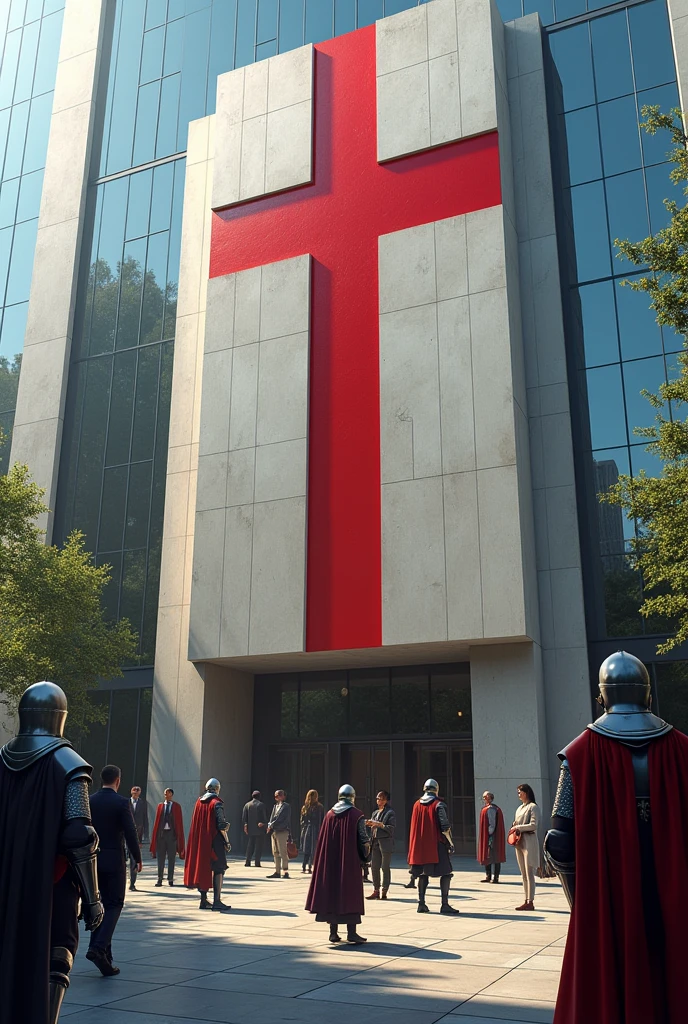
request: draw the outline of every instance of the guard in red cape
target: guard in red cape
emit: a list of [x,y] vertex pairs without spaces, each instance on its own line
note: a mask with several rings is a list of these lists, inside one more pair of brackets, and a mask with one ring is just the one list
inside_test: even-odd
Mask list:
[[425,898],[430,877],[440,877],[441,902],[441,914],[458,914],[459,910],[449,905],[449,890],[453,870],[449,854],[454,851],[451,829],[446,804],[439,799],[439,784],[433,779],[428,779],[424,785],[424,793],[414,805],[411,819],[408,861],[413,877],[418,879],[418,913],[429,913]]
[[313,865],[313,870],[305,909],[316,916],[317,922],[327,922],[330,926],[330,942],[336,943],[341,941],[337,925],[347,924],[347,941],[353,944],[363,943],[367,940],[356,932],[364,913],[363,883],[361,866],[369,857],[369,841],[363,812],[355,807],[355,790],[349,785],[342,785],[338,794],[338,801],[325,817],[319,833]]
[[562,763],[552,816],[552,827],[545,839],[545,856],[559,876],[572,910],[554,1019],[555,1024],[677,1024],[688,1019],[684,976],[685,930],[688,919],[688,815],[688,737],[651,713],[651,686],[646,668],[636,657],[619,651],[602,664],[599,675],[600,698],[605,713],[560,753]]
[[98,888],[96,857],[99,840],[90,820],[89,789],[93,770],[62,735],[67,714],[67,698],[59,686],[46,681],[29,686],[19,702],[19,734],[0,749],[0,964],[0,1024],[56,1024],[78,944],[78,914],[79,900],[86,929],[94,931],[102,921],[103,911]]
[[[231,849],[228,837],[229,824],[225,818],[222,801],[219,796],[221,785],[217,779],[211,778],[206,784],[206,792],[197,800],[193,814],[187,844],[184,877],[186,888],[197,888],[201,894],[199,909],[211,909],[216,911],[231,910],[230,906],[222,903],[221,894],[224,873],[228,866],[226,856]],[[208,902],[207,894],[212,887],[214,895],[213,903]]]
[[494,802],[494,795],[487,790],[483,795],[484,806],[481,811],[479,826],[478,853],[478,861],[486,868],[486,877],[481,881],[487,883],[491,882],[498,883],[502,863],[506,862],[505,845],[505,830],[503,814],[501,810]]

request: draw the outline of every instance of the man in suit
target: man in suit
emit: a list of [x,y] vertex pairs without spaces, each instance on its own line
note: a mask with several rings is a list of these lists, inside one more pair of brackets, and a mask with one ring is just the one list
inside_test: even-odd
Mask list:
[[174,879],[175,858],[177,854],[183,861],[185,854],[185,845],[183,821],[181,807],[177,802],[173,800],[174,790],[168,787],[164,792],[164,801],[158,805],[150,847],[151,857],[157,856],[158,872],[158,880],[155,887],[162,887],[165,862],[166,858],[168,865],[168,884],[173,887]]
[[257,790],[252,793],[252,799],[243,806],[242,817],[243,831],[248,837],[245,866],[251,866],[251,858],[255,857],[255,866],[260,867],[267,822],[267,815],[265,806],[261,799],[261,794]]
[[92,933],[86,958],[95,964],[104,976],[118,975],[120,969],[112,963],[112,937],[124,904],[126,885],[125,841],[130,855],[136,861],[137,871],[141,870],[141,854],[130,803],[126,797],[118,794],[121,778],[121,772],[118,766],[108,765],[101,770],[101,789],[90,797],[91,819],[99,837],[98,872],[102,901],[105,911],[102,923]]
[[[141,795],[141,787],[135,785],[131,790],[131,796],[130,800],[132,812],[139,842],[148,842],[149,823],[148,819],[147,802]],[[130,856],[130,883],[129,887],[130,891],[136,891],[136,886],[137,868],[135,859]]]

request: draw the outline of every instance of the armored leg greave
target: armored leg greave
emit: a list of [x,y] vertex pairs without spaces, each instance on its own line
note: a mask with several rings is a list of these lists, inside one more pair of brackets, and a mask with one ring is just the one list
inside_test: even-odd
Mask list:
[[70,951],[64,947],[52,947],[51,952],[50,968],[49,1005],[49,1024],[57,1024],[64,995],[69,985],[69,974],[73,965],[73,957]]
[[425,899],[426,893],[428,887],[429,881],[428,877],[425,875],[420,875],[418,878],[418,893],[419,903],[425,903]]
[[440,877],[440,887],[442,904],[446,905],[449,900],[449,892],[451,880],[451,875],[444,875]]
[[87,931],[94,931],[102,921],[103,911],[98,887],[97,866],[98,836],[91,825],[81,825],[80,829],[85,833],[79,837],[79,845],[72,845],[69,841],[70,837],[64,832],[63,837],[63,850],[77,877],[82,897],[82,908],[85,926]]

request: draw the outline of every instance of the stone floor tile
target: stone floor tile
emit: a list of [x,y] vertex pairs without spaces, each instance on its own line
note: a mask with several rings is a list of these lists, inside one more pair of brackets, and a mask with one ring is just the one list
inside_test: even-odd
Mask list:
[[552,971],[556,972],[558,977],[561,971],[563,960],[563,955],[557,955],[557,953],[563,954],[563,951],[553,949],[549,946],[546,950],[529,958],[519,966],[529,970]]
[[485,988],[482,994],[487,997],[491,995],[516,999],[527,993],[537,992],[538,999],[555,1002],[559,985],[559,971],[537,971],[529,970],[527,962],[524,967],[520,967],[499,979],[488,988]]
[[385,984],[413,988],[419,991],[438,988],[448,992],[454,990],[464,993],[474,994],[498,981],[505,973],[504,969],[466,965],[462,965],[458,955],[457,960],[441,962],[434,961],[431,966],[425,961],[415,960],[411,957],[404,958],[367,971],[356,978],[356,982],[368,985]]
[[270,948],[245,946],[238,948],[233,946],[230,940],[217,939],[213,944],[205,943],[179,951],[171,950],[137,960],[138,964],[144,965],[198,969],[206,969],[208,973],[225,970],[252,964],[275,957],[275,950]]
[[437,989],[419,991],[412,988],[392,985],[380,985],[375,987],[373,999],[370,987],[355,981],[342,981],[320,988],[313,992],[303,995],[301,999],[311,999],[369,1006],[383,1006],[391,1008],[412,1009],[429,1012],[441,1012],[446,1013],[457,1007],[464,1000],[470,997],[469,993],[462,995],[457,992],[435,990]]
[[64,1000],[65,1005],[72,1002],[90,1006],[98,1006],[112,1002],[118,999],[133,996],[138,997],[161,987],[155,984],[131,981],[124,979],[120,976],[105,978],[97,971],[94,977],[80,976],[78,987],[70,985],[65,995]]
[[240,973],[239,969],[211,974],[182,983],[181,987],[188,988],[214,989],[220,991],[248,993],[288,997],[296,997],[313,990],[318,990],[327,986],[327,982],[321,981],[288,978],[263,974],[259,979],[256,975]]
[[491,941],[515,944],[522,942],[530,945],[535,944],[546,946],[565,935],[568,925],[568,919],[560,926],[556,925],[542,924],[534,920],[529,920],[522,918],[516,922],[499,925],[490,929],[489,937]]
[[523,998],[515,999],[486,995],[482,993],[462,1004],[446,1018],[444,1024],[464,1024],[476,1020],[481,1024],[485,1024],[485,1019],[490,1022],[517,1021],[527,1024],[551,1024],[554,1013],[554,1003]]

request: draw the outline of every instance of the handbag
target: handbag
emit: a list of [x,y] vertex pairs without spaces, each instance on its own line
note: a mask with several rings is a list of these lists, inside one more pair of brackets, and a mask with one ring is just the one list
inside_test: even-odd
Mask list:
[[295,859],[298,854],[298,848],[291,835],[291,833],[288,838],[287,845],[287,853],[288,859]]
[[516,847],[521,841],[522,837],[522,833],[518,832],[509,832],[507,836],[507,843],[512,846]]

